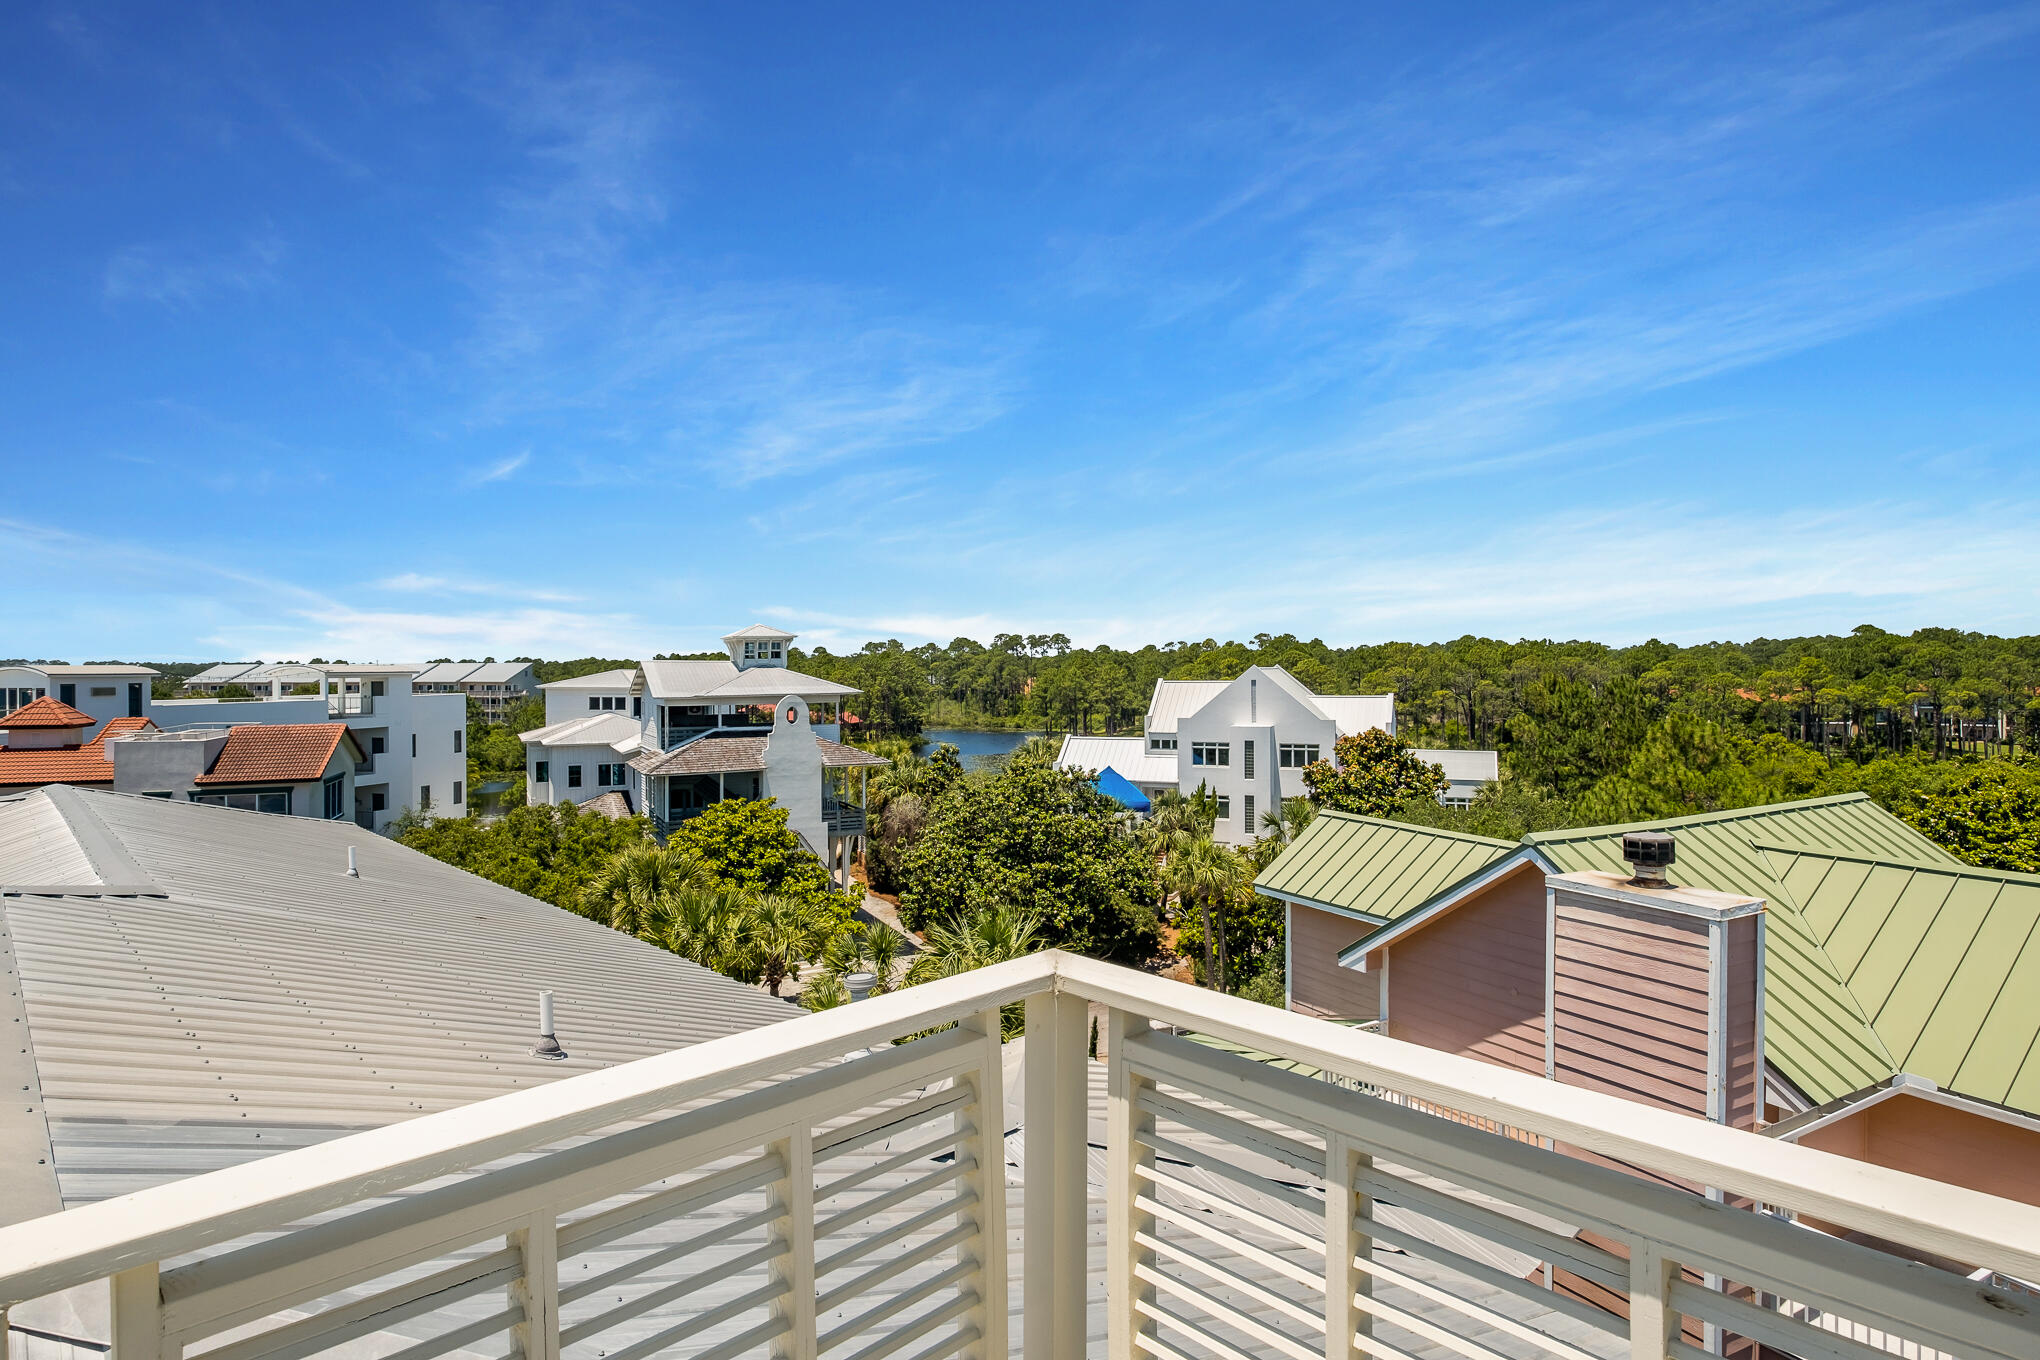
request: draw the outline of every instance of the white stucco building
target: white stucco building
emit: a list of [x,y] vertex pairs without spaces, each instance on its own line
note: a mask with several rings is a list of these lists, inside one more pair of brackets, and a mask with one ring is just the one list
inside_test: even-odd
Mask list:
[[[242,684],[256,698],[155,700],[145,713],[163,729],[223,728],[241,724],[301,724],[343,721],[362,753],[348,785],[349,819],[378,832],[411,809],[439,816],[467,816],[466,696],[459,693],[419,693],[412,680],[430,667],[414,663],[228,663],[235,668],[230,678],[212,677],[208,684]],[[317,692],[297,695],[291,692],[308,685]]]
[[0,715],[8,714],[42,697],[51,698],[91,717],[95,726],[85,734],[89,740],[107,720],[120,717],[148,717],[152,682],[159,672],[144,666],[127,664],[69,665],[50,663],[19,663],[0,667]]
[[[1261,833],[1263,813],[1279,810],[1283,798],[1305,795],[1301,770],[1314,761],[1333,758],[1337,738],[1373,729],[1395,732],[1395,695],[1316,695],[1282,668],[1256,666],[1230,681],[1157,680],[1142,737],[1067,736],[1058,764],[1095,772],[1109,767],[1151,796],[1168,789],[1189,795],[1202,786],[1219,800],[1214,838],[1226,844],[1248,844]],[[1417,752],[1426,761],[1445,755],[1494,755],[1490,753]]]
[[834,741],[835,726],[821,720],[855,689],[788,669],[787,651],[794,634],[757,624],[724,637],[727,659],[659,660],[544,685],[547,726],[525,733],[528,801],[535,804],[584,803],[613,792],[622,793],[633,812],[649,814],[662,837],[680,822],[724,798],[773,798],[788,811],[790,824],[843,882],[865,832],[861,772],[885,761]]
[[476,700],[490,723],[502,722],[510,708],[538,689],[531,662],[478,662],[438,662],[412,678],[413,692],[424,694],[456,693]]

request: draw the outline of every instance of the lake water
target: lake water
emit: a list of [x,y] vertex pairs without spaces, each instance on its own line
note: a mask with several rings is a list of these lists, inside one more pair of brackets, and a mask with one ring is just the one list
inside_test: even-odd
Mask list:
[[923,734],[924,746],[920,749],[923,756],[930,754],[937,743],[947,743],[957,747],[961,758],[967,767],[972,756],[999,755],[1008,753],[1029,737],[1042,734],[1028,731],[991,731],[944,729],[926,729]]

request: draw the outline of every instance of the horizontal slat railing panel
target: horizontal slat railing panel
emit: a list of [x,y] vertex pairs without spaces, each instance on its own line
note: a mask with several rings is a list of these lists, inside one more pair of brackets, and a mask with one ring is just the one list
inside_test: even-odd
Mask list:
[[765,1228],[778,1214],[778,1209],[768,1207],[726,1222],[682,1241],[646,1251],[599,1275],[562,1285],[558,1299],[562,1306],[574,1304],[584,1298],[619,1286],[667,1264]]
[[639,1232],[653,1223],[686,1215],[712,1203],[760,1189],[783,1172],[778,1156],[768,1153],[668,1189],[648,1194],[617,1207],[562,1225],[558,1231],[559,1252],[563,1259]]
[[[741,1095],[714,1105],[622,1131],[293,1232],[285,1238],[238,1247],[166,1273],[163,1283],[165,1322],[174,1335],[212,1333],[384,1272],[400,1263],[426,1260],[499,1231],[522,1215],[546,1206],[586,1204],[764,1142],[785,1124],[790,1106],[810,1102],[865,1103],[904,1084],[946,1076],[970,1044],[944,1034]],[[381,1263],[364,1266],[359,1243],[376,1240]]]
[[1798,1147],[1594,1092],[1228,996],[1215,994],[1088,959],[1063,955],[1058,964],[1058,987],[1091,1001],[1236,1042],[1604,1155],[1928,1250],[1948,1259],[1992,1264],[2012,1275],[2040,1279],[2040,1208]]
[[[1355,1265],[1379,1284],[1393,1285],[1439,1306],[1480,1321],[1485,1326],[1536,1344],[1562,1360],[1598,1360],[1592,1353],[1498,1311],[1467,1302],[1457,1292],[1437,1286],[1378,1260],[1358,1260]],[[1559,1293],[1469,1262],[1481,1271],[1469,1276],[1542,1309],[1554,1311],[1606,1334],[1609,1339],[1627,1343],[1627,1330],[1619,1318]]]
[[895,1134],[964,1109],[972,1102],[973,1096],[967,1086],[955,1085],[922,1095],[898,1105],[890,1106],[842,1125],[816,1133],[814,1141],[814,1157],[818,1164],[857,1150]]
[[505,1287],[523,1270],[519,1252],[508,1248],[470,1259],[364,1298],[340,1305],[257,1334],[196,1353],[205,1360],[297,1360],[492,1288]]
[[[1525,1202],[1610,1228],[1616,1236],[1653,1240],[1684,1265],[1734,1278],[1773,1292],[1822,1304],[1845,1316],[1874,1316],[1901,1300],[1910,1316],[1893,1331],[1925,1337],[1960,1338],[1965,1345],[2001,1355],[2040,1354],[2040,1319],[2025,1310],[2007,1310],[1996,1292],[1955,1275],[1838,1239],[1817,1239],[1781,1221],[1651,1183],[1608,1168],[1373,1099],[1339,1098],[1320,1082],[1158,1034],[1133,1038],[1136,1065],[1215,1098],[1295,1124],[1336,1130],[1379,1155],[1414,1163],[1505,1201]],[[1753,1153],[1769,1143],[1753,1139]]]

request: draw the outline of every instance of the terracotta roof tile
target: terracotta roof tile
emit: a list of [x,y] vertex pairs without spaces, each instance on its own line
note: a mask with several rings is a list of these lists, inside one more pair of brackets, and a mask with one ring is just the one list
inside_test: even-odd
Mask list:
[[0,718],[0,729],[53,729],[89,727],[96,721],[93,717],[52,697],[40,697]]
[[157,725],[151,720],[145,717],[122,716],[109,720],[82,749],[87,750],[101,750],[107,738],[132,732],[155,729]]
[[193,780],[198,785],[236,784],[270,782],[302,782],[321,778],[347,728],[344,723],[240,725],[232,728],[211,770]]
[[41,750],[0,750],[0,788],[53,784],[112,784],[115,769],[97,748],[61,747]]

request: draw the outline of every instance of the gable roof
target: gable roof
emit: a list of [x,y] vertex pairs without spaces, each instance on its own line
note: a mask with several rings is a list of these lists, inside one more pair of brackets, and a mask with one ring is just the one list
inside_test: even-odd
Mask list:
[[586,690],[629,689],[635,682],[638,672],[636,667],[620,668],[557,680],[543,685],[543,689]]
[[1176,751],[1150,752],[1146,737],[1098,737],[1070,734],[1065,736],[1056,761],[1059,767],[1077,769],[1090,773],[1110,769],[1137,785],[1177,787],[1179,775]]
[[[1533,855],[1556,872],[1625,872],[1620,838],[1630,830],[1672,830],[1678,837],[1677,859],[1668,876],[1681,885],[1762,898],[1768,903],[1765,978],[1766,1056],[1771,1065],[1817,1104],[1859,1091],[1901,1070],[1865,1005],[1829,952],[1765,846],[1959,870],[1960,863],[1862,793],[1626,824],[1531,833],[1511,852]],[[1403,907],[1398,917],[1378,926],[1341,952],[1341,961],[1349,963],[1440,918],[1456,885],[1448,885],[1426,901]],[[1303,843],[1302,838],[1268,870],[1273,875]],[[1451,833],[1409,827],[1418,836],[1443,837]],[[2040,1018],[2040,995],[2033,1009]]]
[[225,683],[257,668],[263,663],[250,661],[217,663],[192,675],[183,683],[187,686]]
[[[639,940],[459,870],[351,824],[60,787],[0,800],[0,920],[12,946],[62,1203],[72,1205],[753,1028],[793,1014],[787,1005]],[[556,992],[563,1062],[533,1058],[538,990]],[[70,882],[60,893],[19,886],[61,874]],[[342,872],[354,847],[360,876]]]
[[63,729],[88,727],[98,721],[91,716],[51,696],[43,696],[17,708],[0,719],[0,730]]
[[608,710],[579,716],[520,734],[520,740],[527,745],[535,744],[550,747],[581,746],[608,746],[619,750],[640,748],[643,731],[642,721],[618,711]]
[[797,634],[762,624],[754,624],[723,636],[722,640],[726,642],[751,639],[788,640],[795,638]]
[[1230,681],[1192,681],[1157,679],[1147,713],[1145,731],[1154,734],[1175,733],[1180,720],[1193,714],[1228,686]]
[[459,662],[440,662],[430,666],[413,677],[413,684],[436,683],[452,683],[460,681],[478,668],[477,663]]
[[1520,850],[1516,843],[1328,810],[1318,813],[1297,839],[1254,881],[1258,892],[1378,924],[1399,921],[1428,902]]
[[342,739],[353,742],[344,722],[308,724],[248,724],[232,727],[210,770],[194,778],[195,785],[301,782],[321,779]]
[[1866,1015],[1897,1069],[1964,1096],[2026,1110],[2040,1110],[2040,876],[1942,864],[1912,863],[1784,846],[1760,846],[1809,931]]
[[1333,722],[1340,735],[1352,735],[1375,728],[1392,732],[1395,714],[1394,695],[1317,695],[1282,667],[1252,665],[1231,680],[1157,680],[1147,714],[1145,731],[1154,734],[1175,733],[1181,720],[1193,715],[1217,696],[1249,675],[1264,677],[1298,702],[1310,715]]

